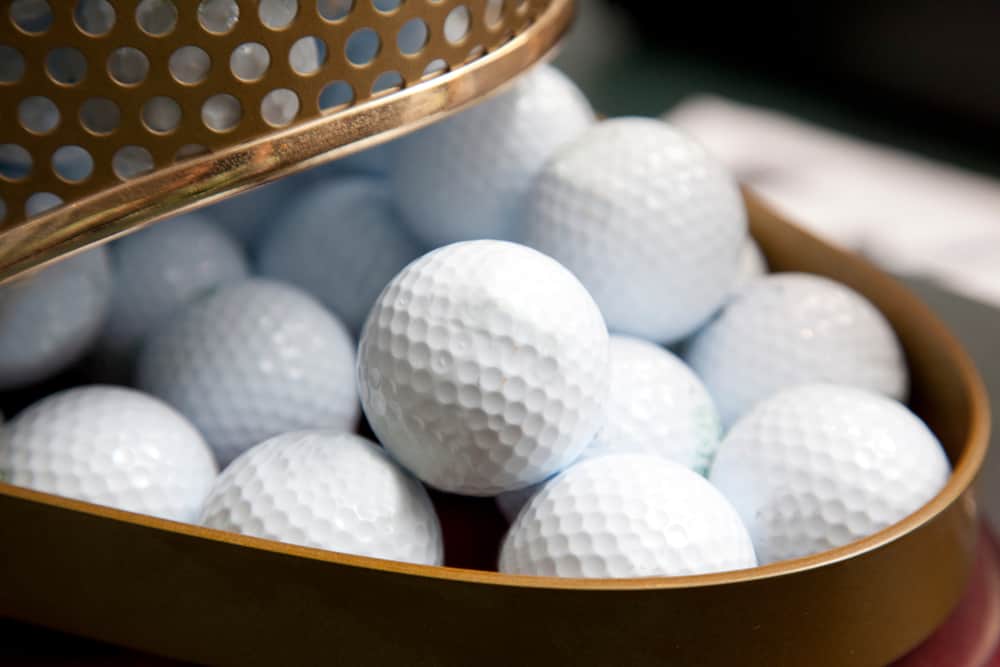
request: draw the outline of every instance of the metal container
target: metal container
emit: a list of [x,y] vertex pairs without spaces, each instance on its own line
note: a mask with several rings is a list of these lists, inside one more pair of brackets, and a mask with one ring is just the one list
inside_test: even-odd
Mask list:
[[[747,192],[753,232],[775,270],[811,271],[850,285],[873,301],[889,319],[904,344],[912,380],[912,406],[943,442],[954,468],[948,484],[932,501],[902,521],[862,541],[816,555],[739,572],[676,578],[581,580],[512,576],[480,570],[412,565],[305,548],[132,514],[0,484],[0,615],[172,657],[200,662],[237,664],[464,665],[556,664],[791,665],[831,666],[885,664],[912,649],[946,618],[963,592],[975,555],[978,523],[972,484],[986,452],[989,426],[988,406],[981,382],[967,355],[938,319],[900,284],[859,258],[825,244],[787,222]],[[501,530],[491,502],[440,497],[450,562],[488,565]]]

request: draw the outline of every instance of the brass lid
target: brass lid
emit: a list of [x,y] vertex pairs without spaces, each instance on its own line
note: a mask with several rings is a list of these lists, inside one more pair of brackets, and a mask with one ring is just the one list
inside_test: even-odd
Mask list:
[[[423,125],[483,98],[547,55],[570,24],[572,0],[140,0],[8,0],[0,11],[0,222],[0,280],[175,213],[189,210],[279,177],[355,152]],[[59,205],[37,214],[39,207]]]

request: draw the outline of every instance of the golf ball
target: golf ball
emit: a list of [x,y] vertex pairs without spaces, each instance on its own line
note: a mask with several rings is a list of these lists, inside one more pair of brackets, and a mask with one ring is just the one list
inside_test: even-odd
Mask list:
[[441,529],[429,497],[421,484],[398,467],[381,448],[356,434],[328,431],[298,431],[279,435],[243,453],[221,474],[206,501],[200,522],[206,526],[295,544],[372,557],[432,565],[444,562]]
[[737,293],[756,279],[762,277],[768,273],[768,265],[765,257],[760,247],[754,239],[748,237],[739,258],[736,278],[731,290],[733,294]]
[[106,315],[112,292],[112,279],[106,252],[103,248],[97,248],[59,262],[0,288],[0,390],[14,389],[43,380],[66,368],[85,354],[98,336]]
[[422,254],[421,246],[398,222],[393,204],[381,182],[363,178],[350,178],[315,185],[297,197],[295,203],[278,216],[268,234],[262,239],[258,249],[258,270],[261,275],[287,281],[305,289],[338,315],[355,333],[360,330],[368,313],[382,289],[405,266]]
[[619,454],[590,459],[577,464],[544,486],[517,518],[502,546],[499,564],[500,572],[543,576],[611,578],[690,575],[750,568],[757,564],[751,540],[738,514],[724,497],[701,476],[680,465],[662,458],[638,454]]
[[241,248],[210,220],[196,213],[167,221],[124,238],[111,246],[110,256],[115,278],[109,315],[94,351],[94,363],[110,377],[127,380],[139,346],[148,332],[157,329],[184,306],[209,290],[227,282],[244,279],[249,271]]
[[556,150],[576,137],[594,121],[594,114],[585,97],[566,76],[550,66],[540,66],[518,80],[511,89],[469,110],[400,140],[391,178],[401,213],[414,232],[428,245],[437,246],[457,241],[486,238],[508,239],[531,185],[546,161]]
[[710,475],[711,482],[732,502],[749,528],[761,564],[802,556],[837,547],[874,533],[904,518],[934,497],[946,482],[950,467],[939,441],[920,419],[896,401],[862,389],[831,385],[806,385],[786,390],[759,404],[730,430],[718,450]]
[[284,179],[257,188],[225,200],[205,209],[205,214],[214,220],[233,238],[237,240],[247,248],[252,249],[257,239],[271,220],[276,216],[285,202],[293,197],[292,179]]
[[599,123],[553,157],[545,166],[528,197],[524,219],[515,238],[555,258],[573,272],[589,290],[600,307],[611,331],[670,344],[695,331],[722,303],[732,288],[747,235],[746,215],[740,193],[733,179],[698,143],[659,120],[624,118]]
[[[581,453],[580,459],[615,453],[644,453],[664,457],[704,475],[721,437],[720,419],[708,392],[694,373],[679,359],[667,350],[648,342],[626,336],[612,335],[610,339],[610,389],[606,405],[606,423],[599,433]],[[497,503],[509,520],[513,520],[531,494],[531,487],[498,495]]]
[[733,423],[756,403],[782,389],[800,384],[824,382],[862,387],[899,399],[907,393],[908,375],[901,346],[886,318],[863,297],[846,286],[819,276],[797,273],[767,275],[749,285],[726,306],[721,315],[704,328],[688,345],[685,358],[713,394],[726,427]]
[[317,301],[295,287],[261,279],[250,279],[222,287],[193,304],[147,340],[137,360],[137,385],[176,407],[196,425],[212,447],[221,465],[226,465],[240,453],[270,437],[288,431],[312,428],[352,430],[359,414],[354,378],[354,344],[345,327]]
[[573,462],[603,424],[608,386],[608,333],[595,303],[575,278],[556,262],[526,247],[502,241],[471,241],[450,245],[423,256],[396,276],[377,300],[363,331],[359,348],[358,378],[362,404],[373,430],[392,455],[425,482],[442,490],[469,495],[487,496],[537,483]]
[[25,409],[6,425],[0,438],[0,477],[12,484],[115,508],[186,522],[194,521],[217,474],[217,469],[210,450],[194,427],[181,415],[161,401],[132,389],[91,384],[53,394]]

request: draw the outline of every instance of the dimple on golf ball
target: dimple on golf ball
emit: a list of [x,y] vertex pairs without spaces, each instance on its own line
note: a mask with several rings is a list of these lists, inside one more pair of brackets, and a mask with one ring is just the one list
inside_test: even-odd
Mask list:
[[363,331],[359,347],[358,380],[364,411],[376,435],[395,458],[427,483],[442,490],[469,495],[491,495],[536,483],[571,463],[603,424],[608,386],[608,333],[595,303],[571,273],[546,256],[525,247],[503,241],[471,241],[447,246],[421,257],[395,277],[376,302]]

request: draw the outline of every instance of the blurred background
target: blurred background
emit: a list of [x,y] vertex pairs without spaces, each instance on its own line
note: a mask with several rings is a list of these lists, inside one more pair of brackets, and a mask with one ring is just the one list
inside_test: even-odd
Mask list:
[[[972,353],[992,393],[994,418],[1000,415],[1000,216],[1000,4],[970,0],[843,1],[835,3],[661,3],[642,0],[578,0],[578,21],[555,62],[584,88],[596,108],[605,114],[661,116],[694,134],[731,168],[742,182],[754,188],[787,216],[829,240],[854,249],[905,279],[951,326]],[[983,499],[994,520],[1000,520],[1000,438],[996,438],[980,486]]]

